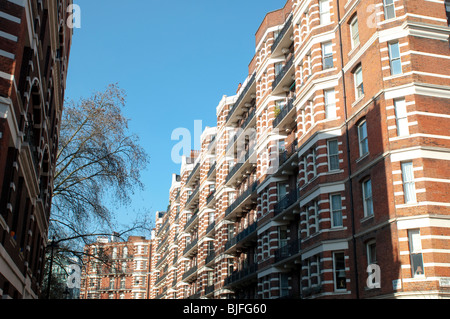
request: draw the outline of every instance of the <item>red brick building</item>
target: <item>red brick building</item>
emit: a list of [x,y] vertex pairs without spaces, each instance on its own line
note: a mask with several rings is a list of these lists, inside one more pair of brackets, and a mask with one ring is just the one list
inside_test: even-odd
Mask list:
[[72,32],[67,26],[66,21],[70,17],[67,9],[72,0],[42,1],[22,0],[0,0],[0,298],[38,298],[43,278],[44,257],[47,238],[54,170],[59,134],[59,128],[63,104]]
[[126,242],[119,241],[113,238],[103,237],[99,237],[96,243],[85,247],[85,256],[83,263],[80,299],[148,299],[150,261],[151,257],[152,241],[143,237],[135,236],[130,236]]
[[249,65],[248,75],[235,96],[224,96],[217,108],[217,128],[207,128],[202,136],[202,148],[184,160],[179,174],[173,176],[168,212],[157,215],[150,298],[430,298],[448,298],[450,294],[450,102],[449,4],[443,1],[343,0],[288,0],[282,9],[268,13],[256,33],[255,55]]

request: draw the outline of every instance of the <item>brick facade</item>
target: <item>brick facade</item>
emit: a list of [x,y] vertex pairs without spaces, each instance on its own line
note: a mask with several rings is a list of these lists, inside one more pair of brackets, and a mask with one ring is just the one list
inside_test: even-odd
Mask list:
[[81,283],[81,288],[80,299],[148,299],[148,292],[150,277],[150,264],[152,249],[152,241],[143,237],[135,236],[130,236],[126,242],[118,241],[114,238],[103,237],[99,237],[95,244],[85,246]]
[[168,211],[157,215],[151,288],[151,298],[376,298],[449,297],[450,264],[449,259],[450,172],[449,168],[450,80],[449,28],[444,1],[393,1],[372,0],[362,1],[303,1],[288,0],[284,8],[268,14],[256,33],[256,53],[249,65],[249,74],[235,96],[224,96],[217,108],[217,127],[206,129],[202,136],[202,149],[184,160],[180,174],[173,176]]
[[49,1],[11,0],[0,0],[0,298],[39,298],[44,267],[53,180],[59,134],[72,32],[65,24],[70,14],[65,10],[73,2],[69,0]]

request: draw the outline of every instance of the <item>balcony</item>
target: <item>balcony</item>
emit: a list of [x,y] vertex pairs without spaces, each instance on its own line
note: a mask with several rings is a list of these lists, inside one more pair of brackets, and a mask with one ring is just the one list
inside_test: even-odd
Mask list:
[[273,123],[273,127],[274,129],[278,127],[285,127],[290,128],[290,123],[295,123],[297,114],[296,109],[294,106],[294,102],[295,102],[296,97],[295,95],[291,98],[289,98],[285,106],[281,108],[280,112],[274,120]]
[[214,190],[210,192],[206,200],[206,204],[209,208],[210,206],[210,204],[214,204],[215,200],[215,190]]
[[274,211],[275,216],[280,214],[285,210],[291,206],[296,203],[299,198],[298,193],[298,189],[296,188],[292,190],[280,200],[275,204]]
[[208,236],[208,234],[210,234],[215,228],[215,221],[213,222],[207,226],[206,233],[205,235]]
[[237,212],[238,208],[242,207],[248,204],[252,204],[252,203],[256,198],[257,197],[256,190],[258,186],[259,183],[256,181],[243,192],[226,210],[225,213],[225,218],[227,219],[231,219],[235,217],[235,213]]
[[196,201],[193,200],[196,199],[197,199],[199,192],[199,186],[197,186],[188,198],[186,202],[185,206],[187,209],[192,206],[195,206],[199,203]]
[[[283,150],[279,150],[279,166],[280,168],[292,158],[297,158],[294,156],[297,152],[298,148],[298,143],[296,139],[295,141],[290,144],[287,148]],[[281,175],[282,175],[283,171],[280,171]]]
[[197,250],[197,248],[198,238],[194,238],[191,242],[186,245],[186,247],[183,252],[183,256],[184,256],[188,257],[194,255]]
[[256,90],[256,80],[255,82],[256,77],[256,73],[254,73],[249,80],[239,95],[238,99],[237,99],[232,108],[229,112],[226,121],[227,123],[231,121],[235,121],[237,116],[237,110],[246,97],[250,97],[249,95],[250,91],[252,91]]
[[189,186],[190,183],[194,181],[194,176],[196,176],[198,172],[199,174],[200,168],[200,163],[197,163],[193,170],[191,172],[186,181],[185,186]]
[[257,224],[255,221],[254,223],[226,242],[225,247],[225,251],[230,252],[242,247],[246,245],[243,245],[248,242],[248,240],[252,239],[256,241],[256,234]]
[[205,296],[207,296],[213,293],[215,289],[214,284],[210,285],[209,285],[205,287],[205,293],[204,291]]
[[197,275],[197,265],[195,265],[185,272],[182,277],[182,280],[186,282],[191,282],[196,279]]
[[290,16],[281,30],[278,36],[275,40],[271,48],[272,56],[276,56],[279,52],[277,52],[283,48],[289,47],[293,41],[291,37],[293,33],[293,25],[292,23],[293,19],[293,15],[290,15]]
[[[213,177],[213,173],[215,172],[216,168],[216,164],[214,161],[214,163],[209,170],[207,174],[207,178],[210,179],[208,178]],[[215,177],[215,174],[214,175]]]
[[[241,143],[243,142],[243,138],[240,138],[246,136],[251,135],[252,131],[247,127],[254,128],[256,127],[256,119],[255,115],[256,113],[256,109],[254,108],[250,113],[246,119],[238,129],[237,127],[237,131],[236,133],[228,144],[226,149],[226,153],[229,153],[229,150],[236,145],[237,140]],[[254,105],[250,106],[253,107]]]
[[226,278],[224,282],[225,286],[231,286],[243,282],[241,281],[253,280],[257,280],[257,276],[256,272],[258,268],[258,264],[252,264],[252,265],[245,267],[241,270],[233,272],[233,273]]
[[215,260],[216,255],[215,251],[210,251],[207,256],[205,260],[205,266],[209,265],[211,263]]
[[292,91],[292,85],[295,85],[295,68],[293,67],[294,55],[295,54],[291,54],[286,63],[280,72],[276,76],[274,81],[272,85],[272,94],[280,94],[286,92]]
[[296,240],[296,241],[291,242],[279,248],[275,253],[275,262],[279,262],[284,260],[288,258],[296,256],[300,254],[301,241],[300,240]]
[[250,168],[254,165],[256,165],[257,158],[256,150],[255,152],[256,147],[252,146],[254,147],[249,147],[249,148],[245,154],[239,158],[237,162],[231,169],[228,174],[226,178],[225,183],[229,185],[242,175],[243,172]]
[[185,225],[184,230],[186,232],[190,232],[188,231],[192,228],[190,226],[194,224],[194,221],[197,221],[198,214],[198,210],[196,210],[193,214],[187,221]]

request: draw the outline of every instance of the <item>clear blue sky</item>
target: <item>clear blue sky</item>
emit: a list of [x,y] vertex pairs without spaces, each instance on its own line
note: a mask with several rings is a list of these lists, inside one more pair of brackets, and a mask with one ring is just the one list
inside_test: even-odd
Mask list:
[[119,222],[124,223],[133,215],[133,209],[150,208],[153,216],[156,211],[166,210],[172,173],[179,173],[180,166],[171,161],[171,150],[177,142],[171,140],[172,130],[181,127],[194,131],[194,120],[203,120],[203,127],[216,125],[216,108],[223,95],[235,95],[238,84],[246,79],[249,64],[255,52],[255,34],[266,13],[283,7],[287,0],[195,0],[191,1],[179,0],[170,1],[154,0],[74,0],[81,7],[81,29],[75,29],[69,64],[66,98],[77,100],[81,97],[89,97],[93,91],[103,90],[109,83],[116,83],[127,92],[127,103],[124,113],[130,120],[130,131],[140,136],[141,144],[150,156],[150,164],[142,176],[146,191],[136,193],[131,209],[117,209]]

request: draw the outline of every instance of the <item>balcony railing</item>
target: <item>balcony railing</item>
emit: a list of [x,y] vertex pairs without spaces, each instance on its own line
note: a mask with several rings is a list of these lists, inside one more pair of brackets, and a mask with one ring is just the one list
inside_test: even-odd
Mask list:
[[274,43],[271,48],[272,53],[273,53],[278,45],[284,37],[287,31],[291,26],[292,25],[293,15],[291,15],[287,21],[286,21],[284,26],[280,32],[278,36],[275,40]]
[[225,250],[227,250],[239,243],[245,239],[249,236],[256,231],[257,227],[257,223],[255,221],[254,223],[229,240],[226,242],[225,246]]
[[237,100],[230,111],[227,117],[226,122],[228,122],[230,118],[231,118],[233,114],[237,109],[239,105],[242,101],[248,91],[253,84],[256,78],[256,73],[254,73],[246,85],[243,89]]
[[187,200],[185,206],[186,204],[186,206],[190,204],[193,199],[194,198],[195,198],[199,191],[199,188],[201,187],[197,186],[193,192],[191,194]]
[[282,247],[279,248],[275,253],[275,258],[276,262],[283,260],[292,256],[294,256],[300,253],[301,241],[297,240],[292,242],[288,243]]
[[298,190],[299,189],[295,188],[290,191],[290,193],[285,196],[276,204],[275,205],[274,210],[274,214],[277,215],[281,213],[287,208],[294,204],[298,199],[299,198],[298,194]]
[[211,201],[216,197],[214,197],[215,195],[215,190],[214,190],[212,191],[211,191],[206,200],[207,204],[208,205],[209,205]]
[[206,233],[207,234],[211,232],[215,227],[215,221],[213,222],[207,226]]
[[189,244],[188,243],[185,249],[184,248],[183,255],[184,255],[188,253],[190,251],[195,247],[197,246],[198,238],[194,238]]
[[242,134],[246,133],[246,129],[249,124],[253,119],[255,117],[256,111],[257,110],[252,110],[250,114],[248,116],[246,120],[242,124],[239,128],[238,134],[234,135],[232,139],[227,145],[226,152],[228,153],[229,150],[235,145],[236,141],[238,141]]
[[248,266],[243,269],[239,271],[234,272],[225,279],[225,285],[229,285],[234,283],[238,281],[246,279],[246,277],[250,277],[250,275],[256,275],[256,272],[258,268],[258,264],[253,264],[249,266]]
[[290,146],[281,152],[279,154],[279,166],[283,165],[284,163],[296,153],[298,144],[297,140],[295,140]]
[[185,232],[187,228],[193,223],[197,216],[198,212],[198,210],[196,210],[186,223],[184,228]]
[[195,273],[197,272],[197,267],[196,265],[192,267],[183,274],[182,279],[185,280]]
[[294,95],[294,97],[289,99],[285,106],[280,110],[280,112],[274,120],[273,123],[273,128],[276,128],[280,123],[294,107],[294,102],[296,97]]
[[208,177],[213,173],[216,168],[216,163],[214,163],[209,170],[207,174],[207,178]]
[[205,260],[205,265],[209,264],[211,262],[215,259],[216,255],[215,251],[210,251],[212,252],[209,252]]
[[256,148],[257,147],[250,147],[248,151],[244,154],[246,155],[240,157],[238,161],[229,172],[226,178],[226,184],[236,173],[249,159],[253,154]]
[[275,89],[279,84],[281,81],[285,76],[289,69],[292,67],[294,59],[294,54],[292,54],[292,55],[286,63],[282,70],[280,72],[276,77],[274,81],[272,86],[272,90],[276,90]]
[[199,164],[198,162],[190,174],[186,181],[186,185],[188,185],[191,180],[196,173],[200,166],[200,162]]
[[250,186],[226,209],[225,213],[225,217],[229,215],[235,209],[245,200],[254,192],[255,192],[257,188],[259,183],[256,181]]

